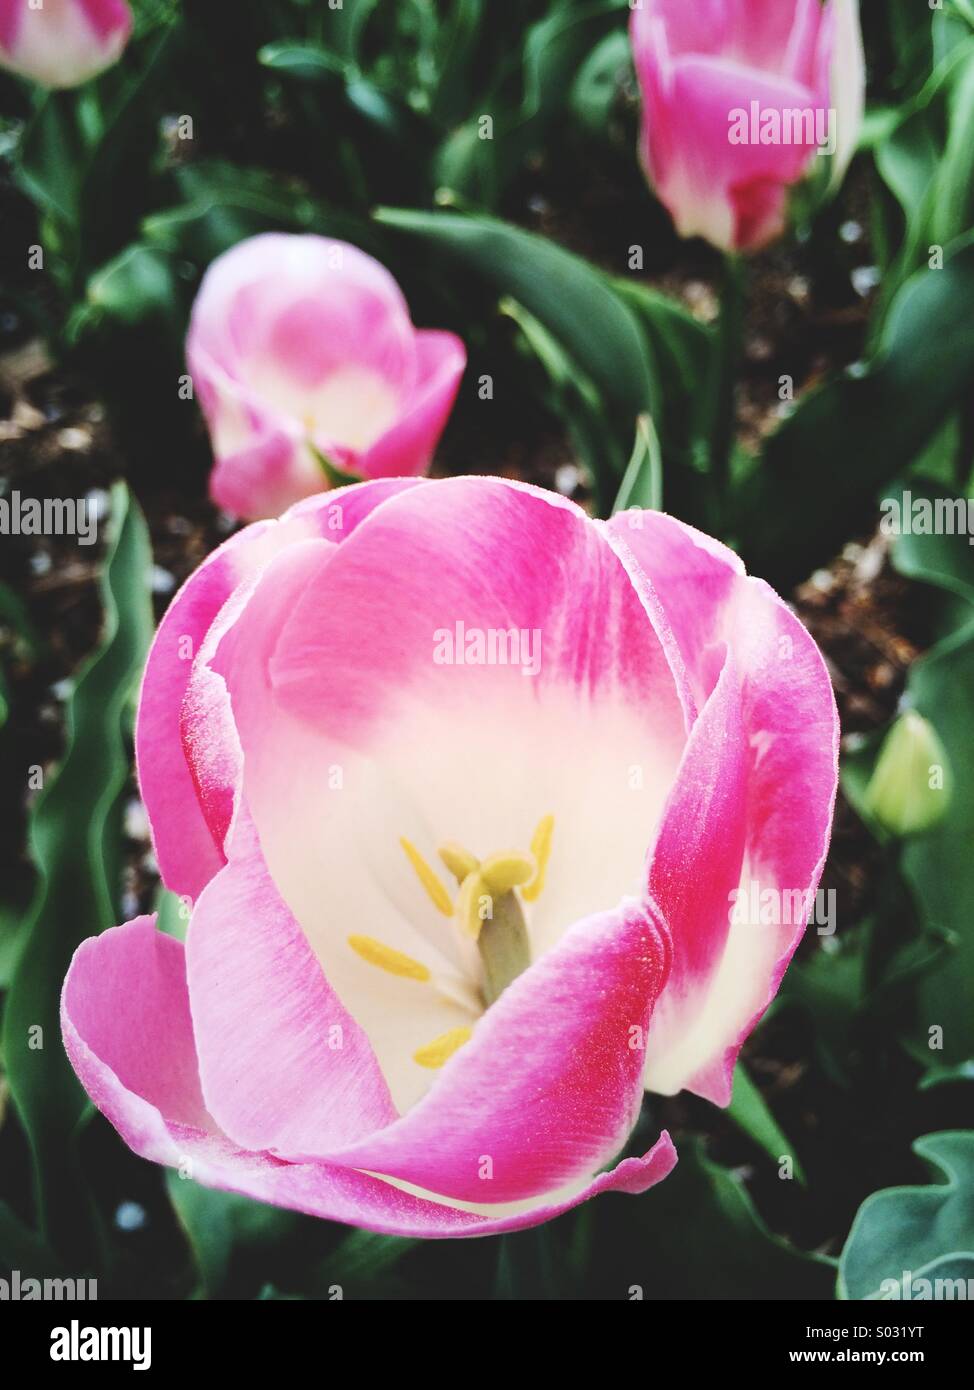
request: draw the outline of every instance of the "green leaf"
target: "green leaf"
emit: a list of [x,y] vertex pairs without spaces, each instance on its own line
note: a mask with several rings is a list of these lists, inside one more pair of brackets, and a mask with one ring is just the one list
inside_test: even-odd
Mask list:
[[802,1165],[793,1148],[778,1124],[762,1094],[752,1080],[743,1064],[739,1062],[734,1073],[732,1099],[727,1111],[728,1117],[778,1165],[785,1156],[792,1158],[794,1175],[802,1186],[806,1186],[806,1179]]
[[[834,1281],[834,1261],[803,1252],[770,1232],[760,1218],[740,1178],[708,1159],[699,1140],[680,1145],[680,1160],[666,1181],[639,1198],[637,1213],[623,1216],[629,1225],[636,1221],[643,1247],[638,1257],[627,1249],[625,1256],[625,1283],[641,1285],[645,1297],[712,1299],[829,1299]],[[620,1261],[617,1251],[614,1262],[618,1271]]]
[[618,12],[625,0],[593,0],[578,7],[556,9],[528,29],[523,44],[524,95],[520,116],[522,123],[537,121],[539,117],[550,119],[563,105],[565,98],[586,54],[590,53],[609,25],[616,26]]
[[[974,893],[974,785],[962,772],[970,761],[970,731],[974,724],[974,551],[965,534],[899,536],[893,548],[893,563],[903,573],[941,589],[946,596],[939,642],[911,667],[907,685],[906,700],[935,727],[955,772],[950,809],[941,822],[903,846],[902,873],[916,901],[927,931],[948,943],[943,962],[920,981],[914,1052],[931,1066],[959,1065],[974,1054],[974,1011],[971,1007],[970,980],[974,978],[974,935],[968,907]],[[951,496],[943,490],[915,486],[914,493],[935,499]],[[930,1028],[942,1029],[942,1048],[931,1045]]]
[[160,884],[156,897],[155,910],[157,918],[156,925],[158,930],[184,942],[190,914],[188,899],[183,899]]
[[937,173],[931,239],[934,243],[945,246],[970,228],[974,214],[974,46],[968,41],[967,47],[971,50],[952,83],[949,100],[949,131],[947,144]]
[[194,1296],[198,1298],[214,1298],[225,1285],[236,1253],[249,1248],[276,1245],[300,1223],[301,1217],[295,1213],[266,1205],[240,1195],[208,1188],[174,1170],[166,1172],[167,1191],[191,1250],[198,1278]]
[[[960,1063],[974,1054],[974,1011],[971,1007],[971,981],[974,977],[974,931],[969,908],[974,896],[974,789],[970,777],[956,776],[950,810],[937,826],[903,846],[902,873],[913,891],[928,931],[947,940],[949,948],[942,966],[920,981],[918,1001],[918,1039],[930,1064]],[[968,627],[940,643],[911,669],[907,692],[914,707],[935,725],[953,766],[962,770],[969,764],[971,728],[974,724],[974,629]],[[930,1028],[942,1029],[942,1040],[939,1033],[930,1034]],[[942,1041],[942,1049],[930,1045]]]
[[652,422],[659,438],[668,507],[676,516],[705,527],[710,521],[706,476],[708,465],[705,411],[701,407],[701,389],[713,375],[716,338],[714,330],[697,322],[679,303],[649,286],[631,279],[615,278],[611,286],[635,313],[645,336],[659,383]]
[[311,81],[333,81],[336,77],[342,80],[350,69],[348,63],[336,54],[318,45],[282,41],[265,45],[258,53],[259,62],[271,70],[288,76]]
[[62,1050],[58,1013],[60,989],[72,955],[80,941],[117,923],[121,878],[121,804],[131,768],[127,744],[132,698],[154,628],[148,580],[151,554],[145,522],[122,483],[112,488],[110,531],[102,578],[103,632],[99,646],[80,671],[66,709],[66,751],[62,763],[39,798],[30,818],[30,843],[40,880],[4,1014],[4,1055],[13,1097],[33,1151],[42,1231],[54,1238],[78,1227],[78,1180],[73,1157],[73,1136],[87,1103]]
[[325,14],[327,21],[327,37],[339,53],[347,60],[356,60],[359,56],[364,30],[372,14],[377,8],[379,0],[344,0],[340,9],[329,7]]
[[867,996],[866,973],[866,949],[868,933],[863,927],[824,939],[816,952],[805,959],[793,963],[786,973],[779,998],[783,1002],[793,1000],[802,1008],[814,1025],[815,1046],[825,1070],[836,1084],[844,1087],[849,1084],[849,1057],[854,1047],[860,1022],[860,1014]]
[[582,125],[594,135],[604,137],[613,107],[619,96],[622,76],[631,71],[632,59],[628,35],[621,29],[605,36],[592,50],[577,71],[571,88],[570,99],[572,109]]
[[926,215],[925,200],[937,171],[941,154],[934,125],[925,109],[899,122],[875,150],[877,167],[882,177],[899,202],[908,221]]
[[605,432],[612,438],[613,468],[618,483],[623,475],[635,419],[648,408],[652,411],[658,395],[650,352],[635,315],[614,291],[606,277],[588,263],[543,238],[488,217],[380,208],[374,215],[379,223],[423,238],[452,257],[458,266],[478,273],[499,296],[511,296],[539,321],[594,385],[604,403]]
[[[916,480],[890,490],[887,501],[897,503],[897,508],[888,510],[890,517],[901,521],[893,548],[893,567],[909,578],[944,589],[974,604],[974,547],[966,530],[968,516],[974,516],[974,504],[949,489]],[[938,531],[924,534],[920,527],[925,527],[927,514]],[[908,512],[910,519],[910,529],[908,534],[904,523]],[[945,522],[954,527],[953,533],[948,532]]]
[[306,188],[292,179],[216,161],[191,165],[177,177],[182,199],[175,207],[151,215],[143,221],[143,235],[149,243],[172,254],[188,257],[203,266],[244,238],[269,230],[307,231],[349,239],[368,250],[369,227],[343,213],[336,213],[308,195]]
[[903,287],[892,308],[877,357],[860,372],[849,372],[803,399],[790,417],[768,441],[759,470],[743,482],[735,498],[735,535],[748,566],[783,589],[802,579],[836,552],[855,527],[874,516],[873,505],[877,491],[900,473],[968,393],[974,372],[974,239],[968,237],[947,260],[943,269],[919,272]]
[[954,1066],[936,1067],[926,1073],[919,1083],[919,1090],[924,1091],[943,1085],[974,1081],[974,1059],[969,1059]]
[[169,318],[178,312],[178,297],[172,260],[168,254],[155,248],[134,243],[92,276],[87,285],[87,297],[89,308],[106,313],[123,324],[133,325],[154,313]]
[[635,445],[624,477],[613,507],[613,513],[633,508],[661,510],[663,499],[663,467],[658,438],[650,416],[644,413],[638,417]]
[[21,187],[42,210],[74,226],[80,218],[79,195],[87,158],[87,148],[77,116],[78,93],[74,91],[52,91],[42,96],[24,135],[18,154],[17,175]]
[[63,1272],[58,1257],[35,1232],[21,1222],[5,1202],[0,1201],[0,1269],[9,1272],[17,1268],[22,1278],[58,1278]]
[[499,310],[516,323],[527,346],[544,368],[550,385],[548,402],[554,415],[567,423],[573,446],[594,481],[601,501],[608,503],[604,480],[611,477],[615,467],[615,457],[605,431],[600,397],[593,383],[540,322],[513,298],[507,297],[500,302]]
[[333,1288],[341,1288],[343,1297],[354,1297],[375,1292],[394,1270],[399,1261],[422,1242],[414,1239],[386,1235],[356,1229],[344,1237],[337,1246],[314,1270],[310,1291],[312,1296],[327,1297]]
[[[943,1175],[947,1182],[925,1187],[907,1186],[880,1191],[867,1198],[857,1214],[841,1256],[837,1289],[840,1299],[866,1299],[882,1297],[884,1281],[892,1280],[899,1286],[905,1272],[918,1277],[973,1277],[974,1273],[974,1131],[955,1131],[928,1135],[916,1140],[912,1148],[935,1172]],[[966,1272],[959,1276],[953,1263],[959,1261],[966,1265]],[[952,1261],[949,1272],[943,1262]]]

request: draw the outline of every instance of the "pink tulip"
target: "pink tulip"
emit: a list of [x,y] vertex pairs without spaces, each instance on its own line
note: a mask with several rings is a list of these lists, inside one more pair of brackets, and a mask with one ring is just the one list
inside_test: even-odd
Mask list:
[[132,14],[124,0],[43,0],[39,5],[28,0],[0,0],[0,65],[50,88],[66,88],[80,85],[116,62],[129,39],[132,27]]
[[830,148],[834,158],[833,175],[838,178],[854,152],[862,117],[865,78],[857,0],[752,0],[640,0],[632,15],[631,38],[643,102],[641,153],[647,174],[683,237],[702,236],[724,251],[757,250],[778,236],[786,226],[788,189],[807,174],[820,146]]
[[380,263],[351,245],[311,235],[264,234],[241,243],[217,259],[205,275],[193,311],[187,343],[187,359],[208,425],[216,461],[210,487],[214,501],[232,514],[248,519],[272,518],[297,501],[327,488],[330,482],[315,451],[340,471],[367,478],[417,475],[426,471],[453,404],[466,361],[464,344],[452,333],[415,329],[399,286]]
[[[62,1021],[67,1052],[88,1093],[138,1155],[187,1170],[202,1183],[335,1220],[408,1236],[464,1236],[530,1227],[602,1191],[641,1192],[668,1174],[677,1156],[665,1131],[647,1153],[611,1165],[634,1126],[644,1089],[692,1091],[726,1105],[737,1051],[771,1000],[804,928],[804,911],[765,914],[766,901],[808,900],[823,868],[836,785],[837,719],[829,679],[815,644],[786,606],[724,547],[661,513],[623,514],[605,525],[557,495],[497,479],[381,480],[331,492],[239,533],[207,559],[174,600],[156,635],[142,688],[137,738],[141,787],[165,884],[193,902],[185,947],[142,917],[81,944],[64,985]],[[760,895],[761,917],[731,909],[741,887]]]

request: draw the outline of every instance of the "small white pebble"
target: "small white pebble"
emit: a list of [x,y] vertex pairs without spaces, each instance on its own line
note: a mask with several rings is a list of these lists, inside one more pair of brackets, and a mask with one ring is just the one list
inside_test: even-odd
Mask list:
[[555,473],[555,485],[558,492],[565,496],[571,496],[577,489],[581,480],[580,470],[573,464],[565,464],[558,467]]
[[149,823],[145,806],[139,798],[132,798],[126,803],[124,815],[124,832],[131,839],[145,841],[149,840]]
[[157,565],[153,565],[150,572],[150,585],[153,593],[164,594],[171,592],[176,586],[175,577],[167,570]]
[[862,266],[854,269],[851,273],[850,279],[854,289],[862,297],[866,297],[879,283],[881,278],[879,270],[876,266]]
[[124,1201],[118,1207],[115,1213],[115,1224],[118,1229],[128,1232],[137,1231],[143,1229],[147,1223],[147,1213],[142,1205],[134,1201]]
[[57,441],[62,449],[77,451],[86,451],[90,446],[91,440],[88,433],[78,428],[65,428],[58,433]]
[[90,514],[98,521],[104,519],[110,511],[110,497],[108,492],[101,488],[93,488],[86,493],[85,498]]

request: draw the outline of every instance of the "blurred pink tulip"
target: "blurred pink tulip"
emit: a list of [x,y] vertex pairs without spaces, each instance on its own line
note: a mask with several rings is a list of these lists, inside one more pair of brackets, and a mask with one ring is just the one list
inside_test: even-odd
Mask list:
[[187,342],[187,359],[210,432],[216,464],[211,480],[211,496],[223,509],[248,520],[274,517],[298,500],[326,489],[330,483],[317,452],[339,471],[367,478],[417,475],[426,471],[454,401],[467,358],[462,342],[450,332],[414,329],[405,299],[392,276],[381,264],[352,245],[312,235],[264,234],[241,243],[223,255],[208,269],[195,304]]
[[68,88],[84,83],[117,61],[129,38],[132,27],[132,13],[124,0],[0,0],[0,65],[49,88]]
[[833,180],[841,176],[855,149],[863,111],[865,76],[857,0],[641,0],[637,0],[630,25],[635,64],[643,100],[641,154],[648,176],[682,236],[702,236],[724,251],[758,250],[785,230],[787,190],[807,173],[819,149],[833,155]]

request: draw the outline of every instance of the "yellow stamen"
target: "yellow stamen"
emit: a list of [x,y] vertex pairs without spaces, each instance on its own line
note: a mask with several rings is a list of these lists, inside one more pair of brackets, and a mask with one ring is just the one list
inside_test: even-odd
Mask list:
[[369,963],[397,976],[424,982],[430,980],[430,972],[426,966],[405,954],[385,945],[377,940],[367,936],[353,935],[348,937],[348,943],[359,956]]
[[476,857],[459,844],[455,842],[448,842],[438,848],[437,852],[444,865],[461,885],[465,878],[479,867],[479,862]]
[[462,1026],[451,1029],[417,1050],[414,1054],[414,1060],[421,1066],[432,1069],[438,1069],[461,1047],[471,1038],[472,1032],[471,1028]]
[[453,914],[453,904],[449,894],[437,875],[410,841],[401,836],[400,843],[420,881],[434,905],[444,915],[450,918]]
[[516,851],[507,851],[494,854],[483,861],[480,867],[481,875],[493,893],[499,895],[528,882],[535,875],[535,862],[530,856]]
[[484,896],[492,897],[488,886],[479,872],[475,871],[467,875],[462,884],[456,902],[456,915],[459,926],[464,935],[475,941],[479,938],[484,919],[481,915],[481,901]]
[[554,816],[550,814],[543,817],[535,830],[531,843],[531,851],[537,866],[534,879],[522,889],[522,896],[526,901],[533,902],[539,897],[544,887],[547,867],[550,856],[554,824]]

